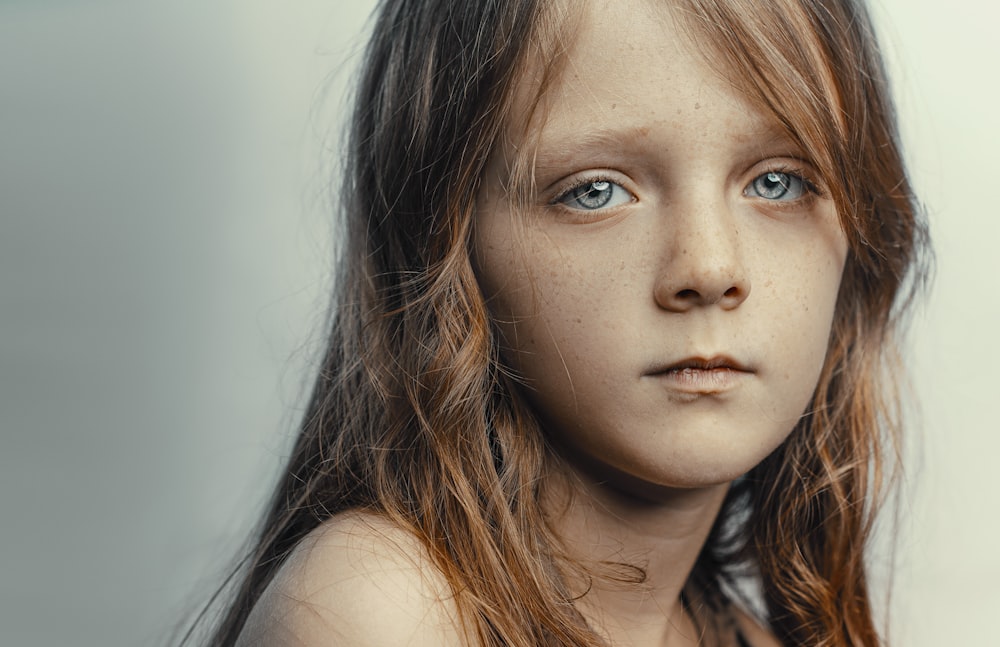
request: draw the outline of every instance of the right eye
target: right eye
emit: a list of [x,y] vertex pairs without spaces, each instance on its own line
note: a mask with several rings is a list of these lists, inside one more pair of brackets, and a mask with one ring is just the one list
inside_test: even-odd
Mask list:
[[554,202],[576,210],[591,211],[619,206],[634,201],[634,196],[627,190],[618,184],[607,179],[596,179],[586,181],[568,190],[559,196]]

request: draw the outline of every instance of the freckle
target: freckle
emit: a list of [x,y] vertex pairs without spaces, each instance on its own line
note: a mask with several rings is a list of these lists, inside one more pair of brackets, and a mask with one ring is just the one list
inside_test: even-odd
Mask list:
[[620,270],[625,270],[626,265],[625,261],[622,261],[620,266]]
[[617,104],[615,103],[613,103],[611,107],[612,110],[616,109]]
[[577,324],[581,324],[582,322],[582,318],[579,318],[579,317],[575,319],[575,321]]
[[701,108],[700,103],[696,102],[695,106],[694,106],[696,110]]

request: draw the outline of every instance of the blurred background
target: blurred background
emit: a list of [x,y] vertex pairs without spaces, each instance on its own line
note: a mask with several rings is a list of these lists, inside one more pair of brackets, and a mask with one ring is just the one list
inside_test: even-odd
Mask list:
[[[325,202],[334,168],[347,91],[372,1],[247,0],[0,0],[0,644],[26,646],[161,645],[216,587],[255,521],[295,428],[322,335],[333,235]],[[930,212],[938,255],[938,278],[915,323],[911,359],[922,420],[918,451],[912,451],[898,545],[894,635],[898,645],[987,644],[996,634],[995,609],[1000,608],[997,487],[992,477],[1000,468],[1000,427],[995,418],[1000,300],[989,295],[1000,266],[1000,210],[993,190],[1000,136],[997,116],[1000,6],[985,0],[964,0],[947,6],[928,0],[874,0],[892,70],[913,179]]]

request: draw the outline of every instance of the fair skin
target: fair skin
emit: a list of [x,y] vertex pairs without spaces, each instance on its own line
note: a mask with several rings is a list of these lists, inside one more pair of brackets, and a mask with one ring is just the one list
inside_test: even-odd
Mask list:
[[510,152],[534,146],[536,188],[523,212],[515,212],[505,193],[505,159],[495,160],[482,197],[475,244],[480,279],[507,346],[506,358],[526,384],[526,393],[569,468],[560,479],[575,496],[554,515],[575,556],[583,561],[615,560],[642,564],[648,577],[641,589],[595,583],[579,605],[593,626],[601,627],[613,645],[685,645],[697,642],[691,622],[681,611],[679,593],[712,525],[730,482],[756,465],[785,439],[810,401],[823,364],[847,247],[832,201],[809,189],[817,174],[776,125],[709,68],[662,5],[642,0],[590,4],[559,83],[547,91],[529,129],[538,139],[527,144],[511,133]]
[[458,617],[448,584],[432,564],[422,545],[416,537],[377,515],[352,512],[335,516],[297,545],[255,606],[237,642],[237,647],[383,647],[398,646],[421,647],[463,647],[469,644],[460,634]]
[[[480,283],[503,336],[505,360],[523,380],[526,395],[566,467],[548,479],[544,505],[572,555],[585,565],[614,560],[643,567],[647,577],[642,585],[572,582],[584,595],[576,604],[589,623],[616,647],[678,647],[698,644],[697,629],[680,605],[680,593],[717,514],[730,482],[756,465],[785,439],[808,405],[822,366],[848,244],[815,170],[775,124],[707,66],[666,9],[647,0],[601,0],[586,7],[562,78],[546,92],[523,140],[511,131],[508,148],[493,159],[479,199],[473,257]],[[415,539],[373,516],[354,513],[336,517],[312,534],[288,560],[255,609],[239,645],[463,645],[448,588]],[[535,151],[535,187],[522,210],[513,208],[505,169],[515,150]],[[745,636],[756,647],[779,644],[742,615],[737,619]],[[525,115],[532,87],[525,88],[519,104]]]

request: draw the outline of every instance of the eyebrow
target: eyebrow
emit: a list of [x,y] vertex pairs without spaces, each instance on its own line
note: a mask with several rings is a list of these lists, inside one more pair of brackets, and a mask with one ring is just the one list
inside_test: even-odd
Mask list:
[[[645,139],[648,135],[650,130],[650,126],[629,126],[627,127],[609,127],[592,128],[585,130],[579,134],[582,143],[586,145],[591,143],[606,144],[618,139],[635,140]],[[575,136],[578,135],[566,129],[566,132],[559,132],[557,139]]]
[[608,128],[588,129],[578,133],[567,130],[557,132],[555,136],[541,136],[535,149],[535,159],[537,168],[547,168],[551,166],[561,166],[578,156],[593,151],[605,152],[612,149],[618,153],[635,149],[637,144],[648,138],[650,128],[642,125],[623,128]]
[[[542,171],[554,168],[561,168],[584,155],[591,154],[607,154],[610,150],[614,155],[642,156],[644,152],[644,141],[649,140],[650,126],[628,126],[626,127],[594,128],[575,133],[569,129],[558,130],[553,134],[543,132],[534,151],[535,168]],[[733,137],[734,143],[742,150],[741,154],[750,157],[779,151],[783,154],[795,156],[801,155],[801,147],[781,125],[773,121],[755,120],[751,127]]]

